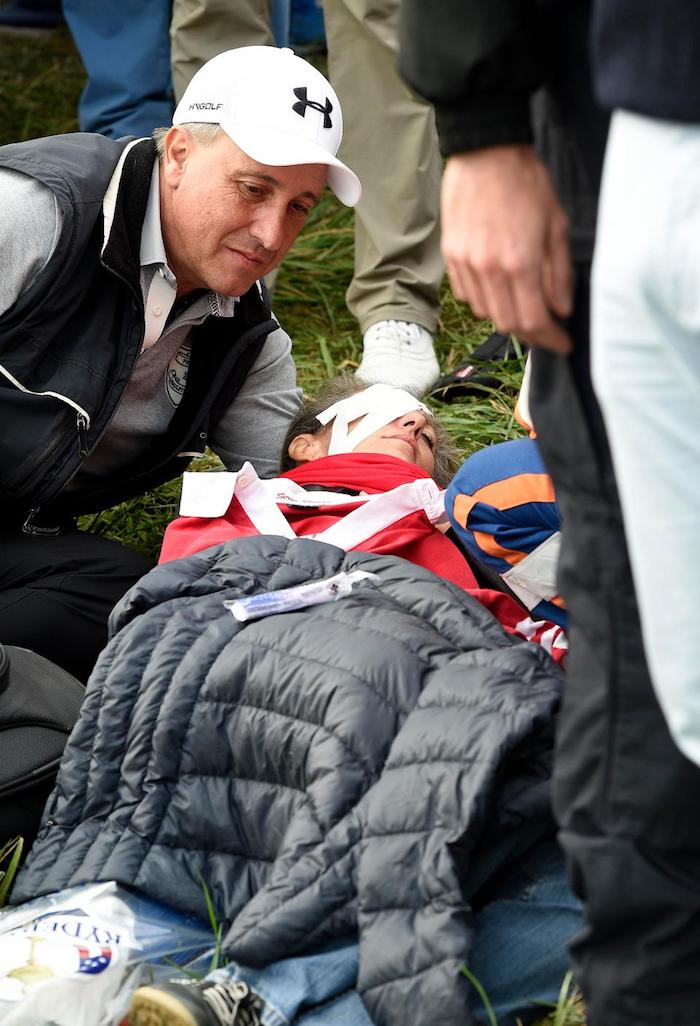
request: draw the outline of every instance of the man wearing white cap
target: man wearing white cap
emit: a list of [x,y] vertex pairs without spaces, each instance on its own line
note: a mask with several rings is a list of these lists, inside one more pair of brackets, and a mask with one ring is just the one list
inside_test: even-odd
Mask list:
[[[348,125],[340,153],[360,175],[364,190],[354,216],[354,272],[346,294],[348,310],[357,321],[362,339],[362,357],[356,375],[365,382],[392,382],[419,394],[432,388],[440,373],[433,343],[440,311],[439,291],[445,273],[439,245],[439,202],[442,167],[432,107],[409,91],[397,71],[399,0],[315,0],[316,8],[322,7],[327,43],[329,76],[342,102]],[[172,0],[171,43],[171,69],[174,94],[178,100],[198,69],[219,51],[244,44],[268,44],[273,41],[273,7],[279,15],[291,1],[251,0]],[[71,7],[87,7],[87,0],[70,0]]]
[[105,508],[175,477],[209,444],[233,470],[248,458],[263,477],[276,472],[276,454],[299,399],[288,337],[273,320],[262,278],[283,259],[327,183],[345,205],[354,205],[361,195],[358,177],[335,157],[342,135],[342,115],[337,97],[325,77],[288,49],[249,47],[217,55],[193,78],[174,115],[172,128],[156,130],[153,140],[113,140],[81,133],[0,146],[0,196],[2,200],[0,317],[0,641],[38,650],[84,679],[106,639],[106,618],[114,602],[148,568],[144,560],[114,542],[75,530],[75,516]]

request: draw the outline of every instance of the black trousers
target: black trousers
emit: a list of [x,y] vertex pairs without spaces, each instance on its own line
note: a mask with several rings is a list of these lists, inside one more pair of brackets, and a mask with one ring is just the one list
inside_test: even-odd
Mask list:
[[573,358],[558,358],[539,350],[533,354],[532,410],[544,456],[554,480],[564,525],[559,584],[570,613],[570,656],[555,759],[555,811],[574,889],[585,905],[586,929],[572,944],[574,970],[588,1003],[590,1026],[695,1026],[700,1020],[700,773],[674,745],[655,697],[646,666],[619,505],[604,428],[590,383],[588,331],[589,286],[586,269],[580,269],[572,331],[576,347]]
[[131,586],[150,569],[150,562],[116,542],[75,529],[56,536],[30,536],[14,528],[0,531],[0,642],[28,648],[58,664],[83,682],[87,680],[99,653],[107,642],[107,619],[114,605]]

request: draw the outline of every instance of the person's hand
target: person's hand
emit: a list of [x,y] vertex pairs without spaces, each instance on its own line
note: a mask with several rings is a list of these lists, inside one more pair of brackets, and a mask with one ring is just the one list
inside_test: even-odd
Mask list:
[[447,163],[442,184],[442,249],[455,296],[468,302],[476,316],[491,319],[499,331],[514,334],[527,343],[558,353],[570,353],[571,339],[554,317],[567,317],[571,311],[572,281],[567,218],[555,193],[547,170],[530,145],[496,146],[452,156]]

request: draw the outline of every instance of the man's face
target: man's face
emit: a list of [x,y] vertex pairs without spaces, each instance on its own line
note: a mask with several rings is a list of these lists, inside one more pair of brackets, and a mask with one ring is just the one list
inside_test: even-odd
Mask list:
[[162,231],[168,262],[178,282],[178,296],[198,288],[208,288],[227,296],[241,296],[258,279],[278,265],[289,249],[319,198],[326,179],[327,167],[321,164],[274,167],[260,164],[246,155],[224,133],[210,145],[200,145],[185,129],[174,127],[167,133],[160,172]]

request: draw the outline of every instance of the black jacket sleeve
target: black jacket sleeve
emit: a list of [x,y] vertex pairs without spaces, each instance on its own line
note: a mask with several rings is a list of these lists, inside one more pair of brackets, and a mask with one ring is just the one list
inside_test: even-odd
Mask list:
[[540,3],[535,0],[402,0],[399,69],[409,85],[434,105],[441,148],[445,155],[498,144],[532,142],[529,98],[545,79]]

